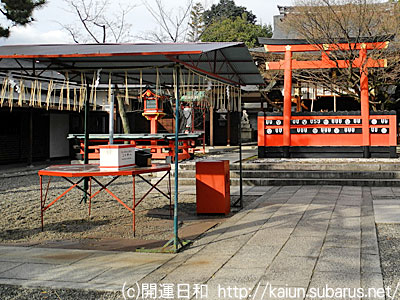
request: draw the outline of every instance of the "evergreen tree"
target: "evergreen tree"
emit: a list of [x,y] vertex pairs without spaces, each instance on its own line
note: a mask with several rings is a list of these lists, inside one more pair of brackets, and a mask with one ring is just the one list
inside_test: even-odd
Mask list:
[[233,0],[220,0],[220,2],[211,6],[209,10],[204,11],[204,22],[206,26],[207,26],[216,21],[220,21],[226,18],[230,18],[234,20],[238,17],[240,17],[245,13],[247,18],[246,21],[251,24],[256,24],[256,17],[251,11],[247,11],[247,8],[242,6],[237,6]]
[[6,19],[6,25],[0,25],[0,37],[8,37],[10,34],[10,27],[18,25],[25,25],[35,20],[32,16],[34,9],[44,5],[46,0],[0,0],[0,11]]
[[203,5],[199,2],[198,2],[196,3],[195,3],[190,14],[190,21],[189,26],[188,41],[191,42],[196,42],[200,41],[200,39],[202,32],[204,28],[204,23],[203,19],[204,9]]
[[248,23],[246,14],[243,15],[234,19],[226,18],[220,21],[216,21],[209,25],[204,31],[202,35],[202,41],[207,42],[243,42],[250,48],[257,46],[259,46],[258,37],[272,37],[272,29],[271,25],[260,25]]

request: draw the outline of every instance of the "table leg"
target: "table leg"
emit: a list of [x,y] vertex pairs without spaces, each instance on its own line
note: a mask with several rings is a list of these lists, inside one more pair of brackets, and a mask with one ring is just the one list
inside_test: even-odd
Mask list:
[[168,190],[169,199],[170,213],[170,217],[174,216],[173,215],[172,202],[171,183],[171,175],[169,170],[168,173],[168,180],[167,184]]
[[136,205],[135,200],[135,175],[132,175],[132,179],[133,185],[132,184],[133,190],[133,208],[132,206],[133,213],[132,211],[133,219],[133,228],[134,238],[135,236],[135,209]]
[[39,175],[40,179],[40,190],[41,206],[41,228],[42,232],[44,230],[43,213],[43,199],[42,182],[42,177],[43,176]]
[[51,179],[50,175],[48,181],[47,185],[46,190],[44,197],[43,196],[42,180],[42,175],[38,175],[40,176],[40,180],[41,196],[41,218],[42,230],[43,232],[44,222],[44,211],[46,210],[45,206],[49,189],[50,184],[51,180]]
[[184,142],[183,140],[183,148],[182,146],[183,150],[182,151],[184,159],[186,159],[190,158],[189,149],[189,143],[186,139]]
[[175,145],[174,141],[170,140],[169,143],[169,149],[170,149],[168,153],[168,154],[171,158],[171,162],[175,161],[174,160],[175,154],[174,155],[175,151]]
[[92,200],[91,193],[92,181],[92,177],[89,177],[89,218],[91,214],[91,198]]

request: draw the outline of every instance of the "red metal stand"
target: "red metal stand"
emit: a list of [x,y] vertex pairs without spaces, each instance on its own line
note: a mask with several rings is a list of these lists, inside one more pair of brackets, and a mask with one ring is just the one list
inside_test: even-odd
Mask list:
[[[165,159],[170,156],[173,161],[174,156],[175,146],[175,141],[171,139],[167,141],[153,138],[149,134],[149,137],[145,138],[133,138],[135,139],[127,138],[115,138],[114,143],[122,144],[125,142],[129,142],[129,144],[133,145],[137,148],[144,149],[151,149],[152,159]],[[196,141],[199,137],[194,137],[192,138],[180,138],[178,147],[181,152],[179,154],[179,160],[191,159],[191,154],[195,152],[196,148]],[[89,151],[88,156],[89,159],[100,159],[99,146],[104,145],[107,139],[105,138],[99,138],[97,139],[90,139],[89,141],[90,145],[88,147]],[[84,154],[84,142],[85,141],[81,140],[79,153],[83,156]],[[200,138],[204,138],[204,136]]]
[[[152,190],[156,190],[169,200],[170,212],[170,216],[172,217],[171,187],[170,180],[170,165],[152,165],[151,167],[141,168],[132,168],[116,171],[109,171],[100,169],[97,165],[62,165],[60,166],[51,166],[38,172],[40,180],[41,214],[41,227],[43,232],[44,226],[44,212],[74,188],[77,188],[85,193],[89,198],[89,217],[91,213],[91,200],[101,192],[104,190],[125,208],[132,213],[132,227],[135,236],[135,212],[136,208],[149,194]],[[132,183],[133,199],[132,208],[128,206],[128,205],[107,188],[121,176],[132,176]],[[53,201],[46,205],[46,202],[51,179],[51,177],[62,177],[72,185],[63,192],[63,193],[56,197]],[[136,202],[135,183],[135,177],[137,176],[152,187]],[[166,172],[154,185],[140,174],[160,172]],[[164,180],[168,175],[167,189],[167,193],[165,193],[158,188],[159,183]],[[82,189],[79,185],[85,178],[89,178],[89,192]],[[104,184],[97,179],[98,176],[115,176],[105,184]],[[49,178],[46,190],[44,197],[43,194],[43,176],[48,176]],[[99,190],[92,194],[91,181],[93,180],[100,186]],[[70,178],[80,178],[74,183]]]

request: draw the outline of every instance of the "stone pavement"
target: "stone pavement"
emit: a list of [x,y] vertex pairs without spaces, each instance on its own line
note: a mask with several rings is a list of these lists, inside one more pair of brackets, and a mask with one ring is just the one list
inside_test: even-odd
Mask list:
[[374,191],[375,191],[373,201],[376,223],[389,223],[396,224],[400,223],[400,188],[396,187],[391,188],[393,189],[384,188],[380,189],[381,188],[375,188]]
[[[361,299],[353,296],[353,288],[383,288],[383,282],[381,272],[373,206],[373,200],[395,192],[390,188],[381,188],[338,186],[287,186],[283,187],[258,187],[252,192],[264,194],[249,206],[220,225],[207,232],[204,236],[193,243],[191,247],[178,254],[153,254],[32,248],[0,247],[0,284],[78,288],[120,291],[124,283],[133,288],[142,287],[154,282],[159,288],[174,284],[189,284],[191,288],[201,284],[207,285],[207,299],[247,299],[290,299],[304,299],[303,292],[311,293],[314,288],[323,288],[327,285],[331,288],[349,288],[350,296],[341,299]],[[363,299],[386,299],[383,297],[364,297]],[[320,295],[319,299],[329,299]],[[280,291],[287,294],[276,294]]]
[[[208,150],[207,160],[222,159],[231,161],[230,162],[230,164],[239,162],[239,150],[237,146],[231,146],[229,147],[217,147]],[[242,160],[245,160],[251,157],[254,157],[258,155],[258,150],[257,146],[242,146]]]

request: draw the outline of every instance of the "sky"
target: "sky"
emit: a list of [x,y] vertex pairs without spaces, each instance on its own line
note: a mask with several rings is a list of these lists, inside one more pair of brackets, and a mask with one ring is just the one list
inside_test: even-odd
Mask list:
[[[0,45],[11,44],[38,44],[61,43],[72,43],[73,41],[69,33],[62,29],[60,24],[66,24],[70,23],[74,16],[67,12],[64,0],[47,0],[47,5],[34,13],[34,17],[36,21],[26,26],[13,27],[11,31],[11,35],[8,39],[0,38]],[[158,27],[154,22],[150,14],[140,0],[119,0],[121,1],[110,0],[111,6],[117,6],[122,3],[135,5],[128,16],[128,20],[132,25],[131,33],[136,36],[142,35],[147,31],[157,31]],[[235,0],[236,5],[245,6],[257,16],[257,21],[266,24],[273,24],[273,16],[279,14],[277,5],[291,5],[293,0]],[[174,10],[180,3],[184,4],[184,1],[164,0],[162,1],[169,9]],[[218,0],[208,0],[205,4],[209,6],[214,3],[218,3]],[[141,41],[138,37],[135,41],[139,42]]]

